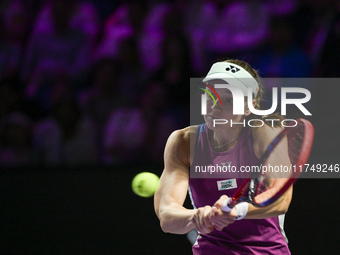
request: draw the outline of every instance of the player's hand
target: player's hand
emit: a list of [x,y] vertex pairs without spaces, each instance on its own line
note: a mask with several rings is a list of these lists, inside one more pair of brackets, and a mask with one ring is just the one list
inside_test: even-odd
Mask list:
[[193,218],[192,221],[195,227],[199,232],[203,234],[207,234],[211,232],[214,228],[214,227],[210,220],[210,216],[212,212],[212,207],[210,206],[204,206],[206,207],[201,207],[197,209],[196,213],[195,213]]
[[213,225],[215,229],[221,231],[230,224],[234,222],[237,215],[236,209],[234,208],[229,212],[225,212],[221,210],[223,203],[228,200],[228,196],[224,195],[222,196],[221,196],[219,200],[215,202],[210,215],[210,220]]

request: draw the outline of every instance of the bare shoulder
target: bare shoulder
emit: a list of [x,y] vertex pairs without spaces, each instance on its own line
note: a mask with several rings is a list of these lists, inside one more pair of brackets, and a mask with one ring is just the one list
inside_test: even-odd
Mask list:
[[181,129],[176,130],[170,135],[167,143],[174,144],[184,146],[188,144],[189,145],[190,145],[190,141],[192,137],[196,134],[197,128],[197,126],[188,126],[188,127]]
[[272,127],[265,124],[261,127],[253,127],[252,129],[253,143],[254,151],[257,157],[261,157],[262,153],[266,150],[267,147],[272,141],[283,129],[279,127]]
[[189,165],[190,163],[190,150],[191,146],[194,146],[195,139],[197,130],[197,126],[190,126],[182,129],[176,130],[169,136],[166,146],[164,156],[164,158],[166,162],[169,160],[173,162],[184,163]]

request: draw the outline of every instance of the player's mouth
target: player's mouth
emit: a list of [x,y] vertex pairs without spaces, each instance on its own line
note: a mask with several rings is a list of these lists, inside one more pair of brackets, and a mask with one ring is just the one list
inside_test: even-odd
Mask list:
[[216,119],[220,119],[220,117],[218,117],[211,115],[207,115],[207,118]]

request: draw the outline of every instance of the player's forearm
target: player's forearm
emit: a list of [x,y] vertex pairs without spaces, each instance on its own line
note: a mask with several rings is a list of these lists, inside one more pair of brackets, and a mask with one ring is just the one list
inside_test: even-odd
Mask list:
[[180,205],[175,203],[171,203],[171,204],[159,210],[157,214],[160,220],[160,224],[163,231],[167,233],[179,234],[183,234],[187,233],[195,228],[192,222],[192,220],[196,211],[197,210],[187,209]]
[[274,203],[268,206],[258,208],[250,204],[249,205],[248,213],[247,214],[245,218],[246,219],[260,219],[273,217],[281,215],[286,213],[288,210],[290,204],[291,198],[291,193],[289,192],[282,196]]
[[271,207],[269,208],[257,208],[250,204],[249,205],[249,209],[245,219],[261,219],[273,217],[281,215],[286,213],[288,211],[280,208]]

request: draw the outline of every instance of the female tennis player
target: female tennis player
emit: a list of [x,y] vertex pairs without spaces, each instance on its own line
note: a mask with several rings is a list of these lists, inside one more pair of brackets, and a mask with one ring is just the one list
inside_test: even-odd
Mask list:
[[[284,215],[287,211],[292,197],[292,186],[274,203],[265,207],[258,208],[247,202],[243,202],[237,205],[229,212],[223,210],[225,203],[240,185],[244,176],[235,176],[235,173],[225,173],[225,177],[213,178],[208,172],[193,176],[192,166],[224,166],[229,165],[237,167],[257,165],[261,156],[269,144],[282,129],[266,124],[251,128],[243,125],[214,125],[214,119],[222,119],[231,120],[235,123],[240,123],[248,119],[259,119],[259,116],[255,117],[250,111],[246,99],[244,103],[244,115],[233,115],[233,100],[232,95],[228,89],[220,88],[216,90],[220,97],[221,101],[207,100],[207,112],[204,117],[205,125],[193,126],[173,132],[168,139],[164,154],[165,167],[159,182],[159,187],[154,198],[155,211],[160,221],[161,228],[165,232],[177,234],[184,234],[196,228],[199,234],[197,240],[192,249],[194,254],[290,254],[283,228]],[[258,73],[248,63],[238,60],[227,60],[213,64],[208,74],[203,81],[213,88],[215,84],[227,83],[234,85],[244,92],[248,87],[252,89],[253,95],[253,106],[258,110],[263,91]],[[194,209],[188,209],[183,207],[188,189]]]

